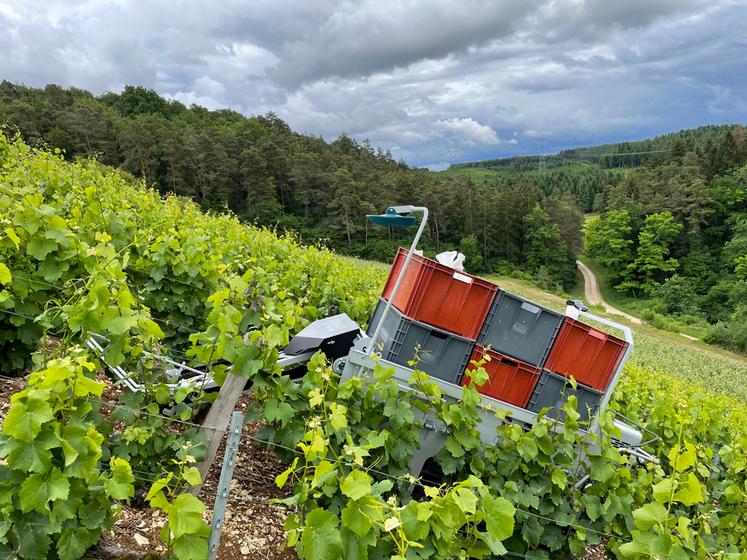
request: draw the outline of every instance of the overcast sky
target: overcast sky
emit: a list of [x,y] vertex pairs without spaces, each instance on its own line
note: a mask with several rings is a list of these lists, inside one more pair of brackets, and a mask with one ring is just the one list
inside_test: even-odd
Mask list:
[[747,122],[747,2],[708,0],[501,0],[469,1],[406,0],[316,1],[218,1],[0,0],[0,78],[36,87],[51,83],[88,89],[97,94],[121,90],[125,84],[141,85],[187,104],[196,103],[212,109],[229,107],[249,115],[274,111],[298,131],[333,139],[343,132],[385,148],[414,166],[443,167],[447,162],[554,151],[561,148],[635,138],[711,123]]

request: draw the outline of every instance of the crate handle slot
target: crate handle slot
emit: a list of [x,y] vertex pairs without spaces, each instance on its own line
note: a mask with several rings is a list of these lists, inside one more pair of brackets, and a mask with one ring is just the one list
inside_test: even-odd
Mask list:
[[472,284],[473,280],[471,277],[460,273],[458,271],[453,273],[453,279],[460,281],[467,284]]
[[532,314],[539,314],[541,310],[540,308],[534,305],[527,302],[525,302],[521,304],[520,308],[525,311]]
[[447,334],[435,330],[431,331],[430,336],[432,336],[441,340],[445,340],[450,336]]

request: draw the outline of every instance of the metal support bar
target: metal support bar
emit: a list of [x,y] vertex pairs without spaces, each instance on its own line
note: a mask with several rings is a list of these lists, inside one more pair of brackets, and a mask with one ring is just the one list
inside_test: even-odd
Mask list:
[[576,320],[580,316],[618,330],[622,332],[625,340],[628,345],[608,386],[601,400],[596,413],[590,423],[589,432],[597,433],[599,426],[599,416],[604,413],[623,371],[625,365],[634,347],[634,342],[631,329],[627,326],[602,317],[597,316],[588,312],[583,312],[578,310],[571,306],[566,307],[566,315]]
[[208,560],[216,560],[230,489],[230,485],[236,461],[236,456],[244,422],[244,414],[240,412],[233,412],[225,451],[223,464],[214,505],[209,542],[209,551]]
[[[176,382],[166,383],[172,394],[181,388],[188,387],[204,391],[216,390],[219,386],[211,373],[187,365],[183,362],[177,362],[164,355],[144,351],[143,354],[172,366],[176,369],[166,371],[177,373],[171,378],[177,378]],[[144,387],[135,381],[130,374],[120,366],[111,367],[104,357],[105,349],[101,342],[108,343],[108,339],[104,336],[96,333],[91,333],[85,344],[95,352],[117,380],[125,385],[134,392],[144,391]],[[277,363],[282,369],[308,362],[316,351],[311,351],[296,355],[286,355],[283,351],[279,351]],[[190,372],[191,377],[184,377],[183,372]],[[229,372],[232,366],[228,368]]]
[[429,213],[427,207],[394,207],[397,208],[406,208],[411,211],[423,212],[423,215],[420,226],[414,238],[409,251],[406,257],[391,293],[386,303],[384,310],[377,326],[373,334],[368,351],[369,356],[373,355],[378,338],[385,321],[406,271],[422,234],[427,223]]

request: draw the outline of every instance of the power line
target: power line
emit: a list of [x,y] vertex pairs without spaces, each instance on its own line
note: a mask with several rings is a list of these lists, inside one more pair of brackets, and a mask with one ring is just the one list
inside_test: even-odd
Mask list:
[[[655,150],[631,152],[614,152],[592,153],[593,152],[577,154],[563,154],[559,153],[554,157],[569,158],[594,157],[615,156],[623,156],[640,155],[662,153],[667,153],[673,151],[670,149],[666,149],[664,150]],[[568,150],[570,151],[580,151],[588,148],[581,148],[579,149]]]

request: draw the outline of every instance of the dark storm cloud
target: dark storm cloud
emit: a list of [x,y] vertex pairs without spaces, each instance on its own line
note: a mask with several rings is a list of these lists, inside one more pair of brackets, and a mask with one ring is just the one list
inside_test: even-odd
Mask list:
[[413,165],[443,165],[449,154],[465,159],[548,150],[579,143],[637,137],[706,123],[747,120],[747,89],[745,21],[747,17],[745,1],[703,2],[699,0],[627,0],[427,1],[318,1],[133,2],[125,0],[48,1],[0,0],[0,78],[38,86],[51,82],[103,92],[132,84],[144,85],[186,103],[198,103],[210,108],[231,107],[249,114],[275,111],[298,130],[331,138],[344,131],[391,150]]
[[282,81],[293,84],[329,76],[362,76],[406,66],[424,59],[439,59],[451,54],[461,54],[469,47],[481,45],[488,41],[511,35],[540,2],[529,0],[519,3],[462,0],[461,2],[394,2],[386,3],[371,1],[358,4],[344,3],[342,8],[309,32],[283,46],[285,56],[276,73]]

